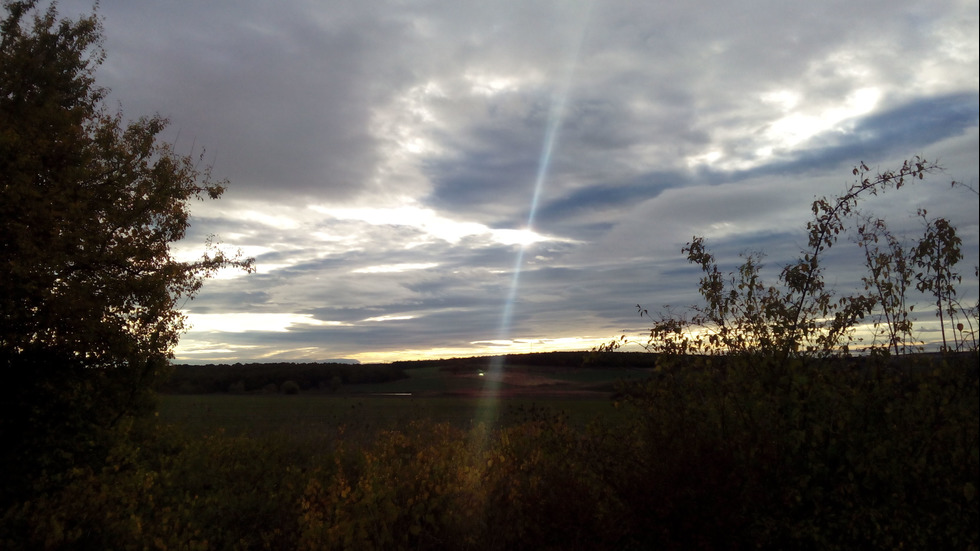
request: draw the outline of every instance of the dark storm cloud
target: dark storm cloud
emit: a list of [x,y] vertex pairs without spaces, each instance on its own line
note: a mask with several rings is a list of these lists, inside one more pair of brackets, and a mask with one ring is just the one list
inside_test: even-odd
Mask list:
[[[543,227],[560,226],[570,218],[574,220],[580,216],[595,212],[620,210],[625,206],[655,198],[666,189],[683,186],[691,181],[688,174],[678,173],[650,173],[637,175],[626,182],[611,182],[606,186],[584,188],[572,191],[569,195],[548,201],[538,210],[537,221]],[[590,228],[580,228],[589,233]]]
[[207,159],[233,181],[237,193],[285,200],[283,189],[298,197],[345,197],[360,191],[373,174],[379,158],[380,140],[370,132],[374,107],[399,88],[398,83],[410,74],[398,53],[408,31],[401,23],[354,4],[324,14],[317,3],[292,2],[280,5],[234,1],[177,5],[155,2],[104,3],[100,8],[107,30],[106,47],[110,54],[99,75],[129,117],[158,112],[172,119],[171,136],[180,151],[190,151],[193,145],[208,147]]
[[[887,111],[869,116],[856,125],[853,135],[867,141],[880,142],[881,146],[887,146],[890,150],[869,152],[891,154],[917,147],[927,147],[941,140],[964,133],[967,129],[976,127],[980,121],[980,110],[976,93],[963,92],[935,97],[920,98]],[[859,140],[855,139],[848,146],[859,147]]]

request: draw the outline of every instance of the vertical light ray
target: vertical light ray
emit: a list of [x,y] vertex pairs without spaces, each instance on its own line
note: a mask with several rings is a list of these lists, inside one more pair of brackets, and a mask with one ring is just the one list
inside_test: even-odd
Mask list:
[[[583,6],[579,14],[578,26],[572,34],[573,40],[565,66],[552,97],[537,170],[532,189],[532,195],[529,205],[526,229],[532,231],[542,191],[546,183],[564,116],[573,78],[591,9],[591,1]],[[498,340],[504,341],[510,338],[514,307],[519,291],[520,277],[523,265],[526,246],[522,245],[518,249],[515,259],[509,290],[503,306],[498,333]],[[499,390],[503,365],[503,357],[499,356],[492,359],[488,368],[484,390],[487,397],[479,409],[477,417],[479,422],[488,423],[493,420],[498,408],[497,394]]]

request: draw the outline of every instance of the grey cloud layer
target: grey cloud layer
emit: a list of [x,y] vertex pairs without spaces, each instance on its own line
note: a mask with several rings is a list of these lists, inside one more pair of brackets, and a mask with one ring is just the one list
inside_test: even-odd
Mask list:
[[[292,313],[335,325],[294,325],[284,332],[188,334],[199,345],[255,346],[246,353],[333,357],[368,351],[459,347],[496,338],[518,248],[478,229],[455,236],[400,219],[386,223],[331,214],[334,207],[416,208],[421,218],[518,230],[526,223],[548,133],[555,130],[555,142],[533,228],[550,238],[527,248],[510,336],[531,338],[595,335],[637,326],[632,305],[691,302],[696,273],[682,261],[679,248],[695,234],[705,234],[732,263],[743,250],[765,250],[776,267],[799,251],[811,199],[843,191],[853,165],[863,161],[886,168],[915,153],[939,158],[948,169],[931,187],[873,205],[877,210],[906,221],[923,204],[954,213],[967,242],[967,267],[978,261],[976,202],[949,199],[948,178],[977,184],[978,23],[975,3],[962,1],[788,2],[414,2],[217,1],[186,3],[111,0],[102,2],[108,59],[99,76],[129,117],[158,112],[173,119],[170,138],[181,151],[205,145],[219,175],[233,182],[221,205],[199,208],[190,241],[217,232],[230,247],[241,246],[267,268],[250,277],[212,281],[190,308],[195,313]],[[86,2],[66,1],[61,12],[84,12]],[[391,315],[414,316],[403,320],[363,321]],[[363,271],[398,264],[403,271]]]

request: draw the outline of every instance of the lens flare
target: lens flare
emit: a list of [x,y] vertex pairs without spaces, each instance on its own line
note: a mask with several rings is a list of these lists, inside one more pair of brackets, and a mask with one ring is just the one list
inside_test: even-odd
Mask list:
[[[573,78],[591,9],[591,3],[587,3],[581,11],[577,27],[573,35],[573,41],[564,71],[552,97],[537,170],[532,190],[532,195],[529,205],[526,230],[533,232],[535,219],[541,195],[547,179],[564,117]],[[496,416],[498,408],[498,400],[503,368],[503,355],[492,358],[484,379],[484,401],[478,409],[477,422],[489,425]],[[503,305],[498,333],[498,340],[509,341],[514,310],[518,295],[521,274],[527,245],[520,245],[516,255],[509,290]]]

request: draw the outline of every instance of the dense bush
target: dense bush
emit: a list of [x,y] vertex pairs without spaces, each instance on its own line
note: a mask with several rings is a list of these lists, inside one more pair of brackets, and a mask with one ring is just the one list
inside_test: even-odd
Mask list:
[[0,549],[294,549],[298,540],[299,504],[305,473],[330,452],[311,449],[283,439],[232,437],[219,433],[200,439],[188,439],[172,429],[149,423],[137,429],[126,428],[101,471],[82,467],[61,478],[61,487],[6,511],[0,523]]
[[[665,512],[683,513],[669,539],[689,546],[688,536],[708,537],[715,530],[710,549],[738,535],[744,547],[834,549],[903,548],[969,548],[977,545],[978,504],[974,495],[980,473],[978,457],[980,426],[976,356],[937,365],[870,365],[860,370],[844,363],[815,366],[802,363],[779,365],[748,356],[722,362],[705,360],[701,366],[670,366],[627,400],[640,414],[637,431],[651,449],[637,459],[645,471],[668,482],[656,491],[651,516],[663,518]],[[689,514],[706,505],[714,507],[704,518]],[[633,485],[650,490],[641,477]],[[697,520],[701,527],[695,531],[689,522]],[[669,453],[655,453],[657,448],[670,449]]]

